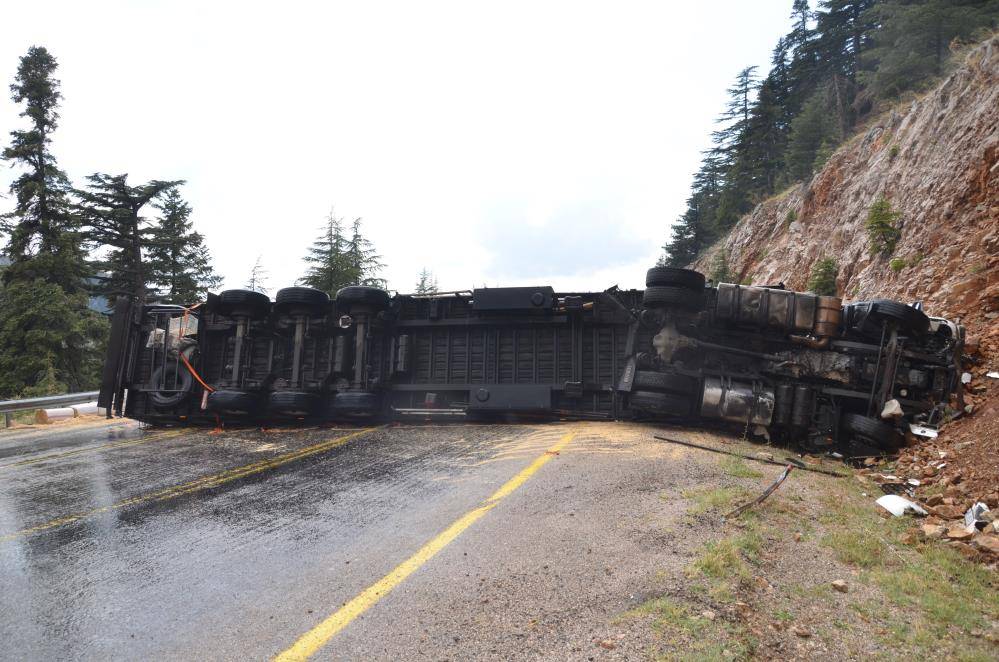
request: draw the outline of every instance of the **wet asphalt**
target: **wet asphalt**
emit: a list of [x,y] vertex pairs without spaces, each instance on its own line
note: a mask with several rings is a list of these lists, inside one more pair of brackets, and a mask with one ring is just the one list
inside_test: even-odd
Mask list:
[[[0,434],[0,639],[7,659],[271,659],[407,559],[547,453],[545,463],[372,606],[318,648],[315,659],[623,659],[644,657],[648,634],[622,628],[616,617],[661,589],[661,577],[684,567],[698,541],[684,535],[682,491],[713,477],[715,459],[652,440],[656,428],[624,423],[556,423],[532,425],[416,425],[258,430],[144,430],[131,421],[97,422],[74,427]],[[568,433],[573,440],[556,453],[547,451]]]

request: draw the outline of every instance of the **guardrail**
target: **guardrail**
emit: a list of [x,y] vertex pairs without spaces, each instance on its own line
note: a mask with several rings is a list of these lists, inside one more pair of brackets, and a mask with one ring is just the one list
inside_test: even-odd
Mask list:
[[99,391],[84,392],[13,400],[0,401],[0,412],[4,415],[5,427],[10,427],[12,423],[11,414],[15,412],[42,408],[64,406],[88,402],[97,399]]

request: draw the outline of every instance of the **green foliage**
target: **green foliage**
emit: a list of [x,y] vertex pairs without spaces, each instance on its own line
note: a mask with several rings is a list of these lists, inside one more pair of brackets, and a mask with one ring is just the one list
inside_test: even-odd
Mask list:
[[80,201],[78,207],[89,241],[109,249],[106,256],[94,262],[94,266],[101,274],[97,291],[107,296],[111,304],[122,296],[128,296],[144,304],[149,294],[155,292],[153,281],[156,277],[153,267],[146,261],[144,252],[148,249],[155,232],[152,222],[141,214],[142,209],[149,203],[162,199],[164,195],[181,185],[182,181],[153,181],[135,186],[129,185],[126,174],[115,176],[99,173],[87,177],[87,188],[75,192]]
[[807,286],[808,290],[820,296],[837,296],[837,287],[836,282],[838,274],[838,265],[834,258],[823,258],[815,262],[812,266]]
[[215,274],[211,265],[211,258],[202,235],[194,230],[190,217],[192,210],[176,189],[170,189],[163,194],[162,201],[155,206],[160,212],[160,217],[153,223],[147,243],[150,280],[156,288],[157,298],[170,303],[189,304],[202,300],[209,289],[219,288],[222,279]]
[[315,242],[304,259],[309,268],[300,281],[304,285],[325,291],[333,297],[340,288],[352,285],[364,285],[384,287],[385,282],[376,276],[382,267],[380,259],[370,241],[364,237],[361,231],[361,218],[354,219],[348,235],[341,218],[330,211],[320,236]]
[[0,398],[39,395],[71,388],[82,390],[96,386],[101,347],[106,329],[105,321],[87,308],[88,300],[84,287],[85,266],[78,228],[69,198],[70,184],[50,151],[51,135],[57,127],[60,83],[54,76],[58,63],[44,47],[31,47],[21,61],[11,88],[13,102],[24,105],[20,116],[28,120],[28,128],[12,131],[9,145],[0,154],[10,167],[20,171],[9,187],[16,204],[11,212],[0,217],[0,228],[9,238],[4,251],[11,263],[3,272],[0,296]]
[[731,280],[731,274],[729,270],[727,250],[722,249],[717,252],[712,262],[709,278],[715,283],[728,282]]
[[889,266],[893,272],[897,273],[907,266],[906,260],[902,258],[892,258],[889,262]]
[[892,144],[889,150],[889,159],[894,160],[898,156],[900,152],[900,148],[898,144]]
[[437,280],[433,273],[424,267],[419,275],[415,290],[415,294],[423,295],[436,294],[438,291],[438,285]]
[[38,279],[18,282],[16,286],[6,286],[0,294],[0,397],[8,398],[93,389],[98,385],[108,329],[107,321],[102,316],[87,309],[87,296],[83,291],[69,295],[56,283]]
[[[806,0],[793,0],[791,31],[779,39],[773,51],[770,71],[760,80],[752,68],[743,69],[737,76],[709,148],[704,153],[700,169],[695,173],[686,210],[672,226],[661,263],[684,267],[700,255],[758,201],[795,182],[806,180],[826,164],[838,145],[868,116],[884,107],[877,102],[923,87],[943,72],[950,39],[970,37],[999,25],[999,0],[821,0],[813,12]],[[889,153],[893,159],[899,150],[895,145]]]
[[786,214],[784,223],[785,227],[789,227],[792,223],[796,222],[798,217],[795,209],[789,209]]
[[892,254],[901,236],[899,221],[901,214],[893,210],[890,202],[883,194],[871,205],[865,224],[869,239],[869,244],[872,254],[887,256]]

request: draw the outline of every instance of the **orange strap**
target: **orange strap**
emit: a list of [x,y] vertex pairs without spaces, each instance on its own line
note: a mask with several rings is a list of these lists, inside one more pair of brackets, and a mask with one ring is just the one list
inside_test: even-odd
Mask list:
[[[187,358],[182,352],[179,355],[184,364],[192,375],[204,389],[210,393],[215,391],[215,389],[207,384],[200,376],[193,367]],[[181,337],[185,334],[187,326],[187,320],[190,312],[202,304],[198,303],[189,308],[185,307],[181,327]]]

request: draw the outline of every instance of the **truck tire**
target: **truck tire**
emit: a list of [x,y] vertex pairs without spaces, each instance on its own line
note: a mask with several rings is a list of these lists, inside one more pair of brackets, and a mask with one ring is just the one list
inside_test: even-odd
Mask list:
[[233,416],[248,416],[254,414],[258,407],[261,396],[257,393],[238,390],[219,390],[209,393],[207,401],[207,409],[218,413]]
[[698,391],[698,380],[690,376],[638,370],[635,374],[633,382],[633,388],[639,390],[646,390],[672,392],[690,396]]
[[[894,322],[902,333],[908,335],[922,336],[928,332],[930,325],[930,318],[923,312],[913,307],[899,302],[881,299],[856,303],[848,305],[848,325],[857,331],[873,337],[880,336],[881,328],[885,322]],[[867,323],[862,324],[862,320]]]
[[330,298],[326,292],[312,288],[296,286],[280,289],[275,298],[274,309],[279,312],[291,312],[295,311],[312,312],[322,311],[329,306]]
[[362,305],[369,306],[377,310],[382,310],[388,307],[390,300],[388,292],[380,288],[367,286],[348,286],[338,291],[336,297],[337,309],[346,311],[355,305]]
[[844,413],[842,420],[842,426],[845,431],[857,437],[862,441],[886,451],[894,452],[901,446],[902,438],[895,428],[876,419],[850,413]]
[[680,287],[696,291],[704,290],[705,284],[705,276],[698,271],[672,267],[653,267],[647,271],[646,286],[650,287],[667,286]]
[[692,410],[692,403],[690,398],[672,394],[644,391],[636,391],[631,394],[629,401],[629,407],[635,410],[658,414],[681,416],[688,416]]
[[150,379],[151,383],[158,384],[162,383],[166,387],[176,386],[176,390],[171,388],[169,392],[152,391],[149,395],[150,400],[157,408],[166,409],[176,407],[188,396],[193,384],[192,376],[185,366],[168,363],[165,367],[161,366],[153,372]]
[[333,405],[334,409],[339,413],[351,416],[369,416],[377,413],[379,402],[379,398],[375,393],[363,391],[346,391],[335,394]]
[[279,415],[298,418],[308,417],[317,409],[320,399],[319,395],[315,393],[296,391],[273,391],[268,398],[268,410]]
[[671,286],[655,286],[646,288],[643,295],[643,304],[647,307],[653,308],[658,307],[677,307],[695,311],[703,309],[704,303],[704,296],[703,291],[695,291],[686,288]]
[[245,316],[255,320],[266,317],[270,310],[271,303],[269,298],[264,294],[250,290],[240,289],[223,291],[219,296],[218,311],[225,315],[236,316]]

